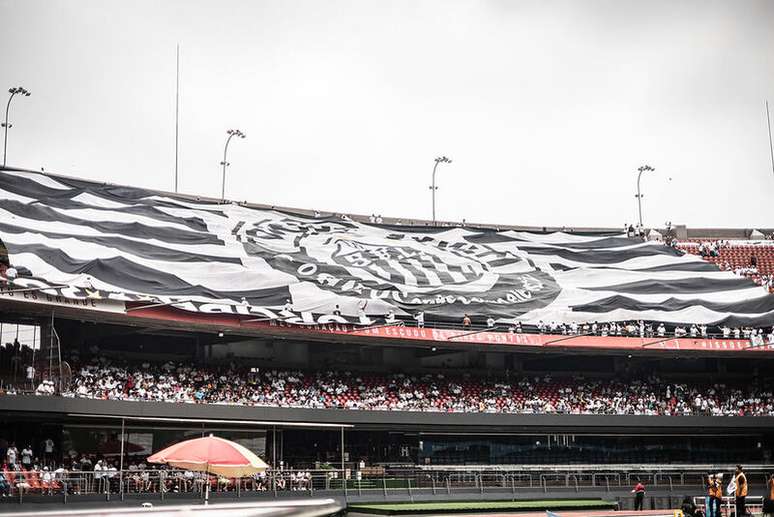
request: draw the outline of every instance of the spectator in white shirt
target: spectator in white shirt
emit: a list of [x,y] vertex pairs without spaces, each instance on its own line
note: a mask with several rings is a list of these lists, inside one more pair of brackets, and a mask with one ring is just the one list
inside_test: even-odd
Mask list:
[[7,459],[7,463],[10,467],[16,464],[18,450],[13,442],[12,442],[7,449],[6,454]]
[[98,488],[98,493],[102,493],[107,491],[108,476],[108,472],[109,468],[102,460],[98,460],[94,466],[94,478]]
[[29,470],[32,465],[33,453],[30,444],[21,451],[21,463],[24,469]]
[[44,467],[41,475],[42,487],[43,492],[51,494],[53,488],[52,483],[54,480],[54,474],[49,471],[49,467]]

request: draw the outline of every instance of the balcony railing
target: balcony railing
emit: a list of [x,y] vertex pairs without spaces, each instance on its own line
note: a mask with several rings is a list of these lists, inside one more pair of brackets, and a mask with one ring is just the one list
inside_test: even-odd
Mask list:
[[[228,478],[188,471],[148,469],[94,471],[5,471],[0,479],[1,502],[19,502],[47,499],[64,503],[87,499],[122,499],[163,500],[169,498],[203,500],[208,483],[212,499],[229,499],[246,497],[321,496],[339,495],[348,500],[408,500],[437,497],[497,497],[501,499],[515,499],[543,494],[559,497],[582,493],[587,497],[601,497],[620,507],[631,507],[634,499],[629,492],[635,482],[642,481],[653,495],[648,506],[663,508],[678,506],[684,494],[704,494],[703,473],[670,469],[602,471],[560,471],[547,468],[542,471],[469,471],[408,469],[368,476],[357,470],[270,470],[263,474],[244,478]],[[752,492],[765,486],[766,468],[747,471]],[[750,496],[747,505],[761,504],[758,497]],[[724,508],[733,508],[733,502],[725,501]]]

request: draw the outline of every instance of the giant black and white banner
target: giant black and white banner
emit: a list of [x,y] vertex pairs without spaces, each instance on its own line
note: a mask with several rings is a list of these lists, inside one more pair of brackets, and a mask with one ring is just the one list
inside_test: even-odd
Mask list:
[[24,171],[0,171],[0,236],[12,265],[20,271],[53,284],[84,287],[127,299],[177,300],[245,307],[280,309],[290,300],[294,312],[329,314],[338,311],[349,318],[364,314],[380,317],[392,310],[398,316],[424,311],[425,319],[457,320],[466,314],[506,321],[615,321],[642,319],[654,321],[769,325],[774,323],[774,297],[747,280],[659,243],[631,240],[622,235],[523,232],[365,224],[338,217],[314,217],[227,203],[214,203],[142,189],[90,182]]

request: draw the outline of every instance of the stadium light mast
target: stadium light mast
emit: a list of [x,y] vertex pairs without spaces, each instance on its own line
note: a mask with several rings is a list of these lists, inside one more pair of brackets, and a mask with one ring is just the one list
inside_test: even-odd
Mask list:
[[638,201],[639,225],[640,231],[642,231],[643,227],[642,211],[641,200],[643,196],[641,193],[640,184],[641,177],[643,172],[655,171],[655,168],[648,165],[643,165],[645,166],[640,166],[637,170],[639,171],[637,181],[637,192],[636,197]]
[[452,163],[452,160],[445,156],[435,158],[435,164],[433,168],[432,179],[432,183],[430,187],[432,194],[432,220],[435,225],[436,219],[435,200],[437,187],[436,184],[436,171],[439,163]]
[[243,139],[247,137],[241,130],[237,129],[228,129],[227,132],[228,136],[225,144],[223,161],[220,163],[223,167],[222,176],[222,194],[221,199],[225,202],[225,187],[226,167],[230,165],[227,159],[227,153],[230,141],[235,136]]
[[11,102],[14,96],[18,94],[25,97],[29,97],[31,93],[23,87],[19,86],[20,87],[11,88],[7,91],[11,94],[8,100],[5,113],[5,120],[2,126],[4,130],[3,167],[4,169],[6,165],[7,144],[8,134],[8,129],[13,126],[8,123],[9,114],[9,110]]

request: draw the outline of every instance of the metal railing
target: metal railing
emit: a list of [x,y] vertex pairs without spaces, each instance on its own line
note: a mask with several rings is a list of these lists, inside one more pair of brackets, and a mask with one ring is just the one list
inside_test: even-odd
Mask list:
[[670,504],[673,497],[686,493],[704,493],[700,474],[684,475],[678,472],[568,471],[563,472],[487,471],[456,471],[424,470],[415,468],[369,475],[357,470],[271,470],[253,477],[229,478],[182,470],[144,469],[110,470],[101,472],[85,471],[0,471],[0,491],[6,499],[21,502],[30,498],[59,498],[62,502],[97,495],[107,500],[131,498],[203,498],[208,483],[212,497],[236,498],[252,496],[277,497],[285,493],[308,496],[337,494],[349,498],[385,499],[398,497],[410,500],[417,496],[441,496],[445,495],[476,496],[494,495],[514,499],[522,494],[549,493],[571,493],[618,494],[619,500],[627,495],[634,479],[640,479],[652,490],[669,495]]
[[[757,515],[762,513],[763,501],[763,496],[746,496],[745,506],[748,513],[749,514]],[[726,517],[731,516],[735,509],[735,496],[723,496],[720,502],[720,516]],[[707,496],[697,496],[692,498],[694,503],[698,509],[702,510],[703,514],[707,515],[706,509],[707,500]]]
[[[578,324],[577,332],[571,332],[569,328],[564,334],[560,328],[553,330],[545,329],[541,332],[536,324],[521,324],[521,329],[518,333],[522,334],[579,337],[586,335],[593,337],[607,337],[654,338],[714,339],[737,340],[751,340],[743,336],[736,337],[732,334],[725,337],[720,331],[708,331],[706,335],[698,334],[694,336],[689,332],[681,336],[676,335],[671,325],[662,336],[656,329],[641,336],[638,329],[634,332],[622,332],[618,334],[614,332],[602,333],[601,327],[594,333],[582,330],[584,324]],[[417,321],[409,317],[396,318],[396,323],[407,327],[418,328],[426,328],[444,330],[457,330],[463,332],[499,332],[503,333],[515,331],[515,326],[510,324],[497,324],[492,327],[483,323],[473,323],[466,325],[461,323],[427,320],[420,326]],[[767,335],[769,327],[762,327]]]

